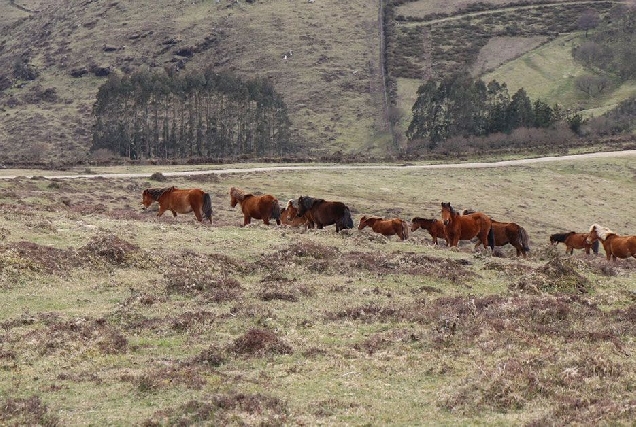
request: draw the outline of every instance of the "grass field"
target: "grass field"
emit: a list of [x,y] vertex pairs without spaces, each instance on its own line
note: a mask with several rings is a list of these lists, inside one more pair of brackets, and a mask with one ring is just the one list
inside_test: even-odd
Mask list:
[[[636,414],[633,390],[635,379],[636,260],[620,260],[617,264],[577,251],[571,256],[547,243],[551,232],[584,231],[596,221],[622,234],[636,233],[633,157],[581,160],[487,169],[356,169],[258,172],[172,177],[162,183],[144,178],[43,179],[33,178],[0,179],[0,381],[0,421],[9,425],[168,424],[280,425],[549,424],[629,424]],[[361,215],[438,217],[440,202],[484,211],[497,220],[521,223],[530,235],[531,252],[527,259],[515,258],[511,247],[498,248],[494,254],[472,251],[473,244],[465,241],[457,250],[432,246],[429,234],[417,230],[404,243],[366,230],[303,230],[258,224],[242,227],[242,214],[229,206],[228,187],[275,194],[282,203],[303,194],[347,202],[357,223]],[[142,189],[169,185],[201,188],[213,195],[213,225],[197,223],[192,214],[156,218],[155,208],[140,210]]]

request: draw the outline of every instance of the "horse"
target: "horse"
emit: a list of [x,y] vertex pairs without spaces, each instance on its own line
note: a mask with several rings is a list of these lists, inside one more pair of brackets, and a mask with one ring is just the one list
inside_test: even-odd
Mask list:
[[[446,229],[448,242],[451,247],[457,247],[459,240],[470,240],[475,237],[480,238],[475,246],[475,250],[479,247],[480,243],[487,249],[489,245],[489,236],[494,232],[491,230],[492,220],[486,215],[480,212],[476,212],[471,214],[463,215],[458,212],[449,203],[441,202],[442,207],[441,211],[442,221]],[[492,239],[490,245],[491,250],[494,250],[494,237],[490,237]]]
[[550,235],[550,243],[554,245],[558,245],[558,243],[564,243],[566,246],[565,254],[572,254],[574,249],[584,249],[586,254],[590,255],[590,248],[594,254],[598,254],[599,246],[599,242],[598,240],[588,243],[588,233],[579,233],[572,231],[565,233],[557,233]]
[[403,241],[408,238],[408,224],[403,220],[398,218],[384,219],[377,217],[371,217],[363,216],[360,220],[358,229],[361,230],[368,226],[375,232],[387,236],[396,235]]
[[625,259],[626,258],[632,257],[636,258],[636,235],[630,235],[622,236],[617,234],[608,228],[594,223],[590,228],[589,234],[587,240],[590,243],[596,240],[600,240],[605,250],[607,260],[617,261],[617,258]]
[[229,192],[231,200],[231,207],[233,208],[239,203],[244,217],[244,226],[250,224],[252,218],[257,219],[262,219],[265,225],[269,225],[269,218],[275,219],[277,225],[281,225],[280,216],[280,206],[278,201],[273,195],[260,195],[246,194],[241,190],[235,187],[231,187]]
[[165,191],[171,187],[166,188],[149,188],[144,190],[142,194],[142,199],[143,209],[147,209],[153,202],[158,201],[159,196]]
[[[202,222],[204,217],[212,223],[212,206],[210,194],[198,189],[178,189],[173,186],[163,190],[156,200],[159,204],[159,210],[157,214],[158,218],[167,210],[171,211],[175,218],[179,212],[183,214],[193,212],[198,221]],[[155,201],[152,189],[147,189],[142,194],[145,209]]]
[[336,224],[336,233],[343,229],[351,229],[354,225],[350,210],[344,203],[337,201],[328,201],[307,196],[300,196],[297,200],[298,209],[297,216],[301,217],[309,214],[311,219],[317,228],[321,230],[324,226]]
[[411,231],[413,232],[420,228],[427,230],[431,236],[435,245],[438,245],[438,237],[443,237],[448,242],[446,234],[445,228],[442,221],[435,219],[429,219],[418,217],[413,217],[411,223]]
[[526,230],[521,226],[515,223],[506,223],[492,220],[491,226],[494,238],[494,242],[492,242],[492,246],[503,246],[510,243],[516,250],[516,256],[518,257],[522,254],[524,258],[530,249],[528,244],[529,240]]
[[306,215],[302,217],[298,217],[297,214],[298,208],[293,204],[297,201],[290,199],[286,207],[281,210],[280,218],[282,224],[294,227],[306,226],[308,228],[313,228],[313,224]]

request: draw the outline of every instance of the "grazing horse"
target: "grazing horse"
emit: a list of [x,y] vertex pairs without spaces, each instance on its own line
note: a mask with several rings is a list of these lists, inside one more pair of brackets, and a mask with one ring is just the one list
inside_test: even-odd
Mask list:
[[579,233],[572,231],[565,233],[557,233],[550,235],[550,243],[554,245],[558,245],[558,243],[563,243],[567,246],[565,252],[568,254],[572,254],[574,249],[584,249],[586,254],[590,255],[590,248],[594,254],[598,254],[599,246],[599,241],[588,242],[589,233]]
[[607,259],[616,262],[618,258],[624,259],[630,257],[636,258],[636,235],[621,236],[606,227],[601,226],[597,224],[593,224],[590,229],[587,241],[591,243],[596,240],[600,240],[605,250]]
[[178,189],[173,186],[163,190],[159,196],[155,199],[153,193],[149,188],[142,193],[144,207],[146,208],[151,205],[154,200],[158,201],[159,205],[159,210],[156,216],[160,216],[167,210],[171,211],[176,218],[178,212],[183,214],[193,212],[199,222],[203,221],[203,216],[212,223],[212,206],[210,194],[204,192],[200,189]]
[[[480,212],[476,212],[471,214],[462,215],[458,212],[448,203],[441,202],[441,214],[443,223],[445,227],[449,244],[452,247],[457,247],[459,240],[470,240],[475,237],[479,237],[479,241],[475,244],[475,250],[481,244],[487,249],[489,245],[489,236],[493,233],[491,229],[492,220],[486,215]],[[490,249],[494,250],[494,237],[490,237],[491,239]]]
[[262,219],[265,225],[269,225],[269,219],[272,218],[276,220],[276,224],[280,226],[280,207],[277,199],[271,195],[260,195],[246,194],[241,190],[235,187],[231,187],[229,192],[231,199],[231,207],[233,208],[239,203],[244,217],[244,225],[250,224],[251,218],[258,219]]
[[366,226],[370,226],[372,230],[385,236],[397,235],[402,240],[408,239],[408,226],[406,222],[399,218],[383,219],[379,217],[371,217],[363,216],[360,220],[358,228],[360,230],[364,229]]
[[309,228],[313,228],[313,222],[310,222],[307,216],[299,217],[297,215],[298,208],[294,206],[295,200],[292,199],[288,201],[287,206],[281,210],[280,220],[282,224],[294,227],[304,226]]
[[307,196],[300,196],[297,201],[298,209],[297,216],[301,217],[309,214],[311,219],[317,228],[321,230],[324,226],[336,224],[336,233],[343,229],[351,229],[354,225],[350,210],[344,203],[337,201],[328,201]]
[[147,209],[153,202],[158,201],[159,197],[162,193],[171,187],[166,188],[149,188],[144,190],[142,194],[142,199],[143,209]]
[[[493,246],[503,246],[509,243],[516,249],[516,255],[526,257],[526,253],[530,250],[528,234],[524,228],[515,223],[506,223],[493,220],[491,225],[493,233],[492,234],[494,238]],[[490,236],[489,238],[489,244],[490,242]]]
[[418,217],[413,217],[411,223],[411,231],[413,232],[420,228],[428,230],[428,231],[432,238],[435,245],[439,244],[438,243],[438,238],[442,237],[446,240],[448,245],[448,240],[446,234],[445,228],[442,221],[435,219],[429,219]]

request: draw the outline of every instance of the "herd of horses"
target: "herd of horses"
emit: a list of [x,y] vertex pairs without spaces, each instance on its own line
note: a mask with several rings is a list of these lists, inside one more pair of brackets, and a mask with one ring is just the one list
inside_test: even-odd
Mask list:
[[[289,200],[285,207],[281,207],[277,198],[269,194],[259,195],[247,193],[237,187],[231,187],[229,191],[231,208],[239,205],[243,215],[243,225],[249,225],[252,219],[261,220],[268,226],[273,219],[278,225],[321,229],[330,225],[336,225],[336,231],[353,228],[354,224],[349,207],[342,202],[304,196]],[[443,237],[448,247],[458,247],[459,241],[476,239],[475,250],[481,246],[492,249],[509,244],[516,249],[516,255],[526,257],[529,250],[529,238],[525,228],[513,222],[499,222],[482,212],[467,211],[459,212],[447,202],[441,202],[441,219],[414,217],[411,222],[410,231],[427,230],[436,246]],[[567,254],[572,254],[574,249],[584,249],[586,254],[598,254],[599,242],[603,245],[608,261],[623,258],[636,257],[636,236],[620,236],[609,229],[594,223],[588,233],[569,232],[552,234],[549,242],[554,245],[564,243]],[[147,209],[155,200],[159,205],[158,217],[166,211],[171,211],[173,216],[193,212],[197,220],[202,222],[204,218],[212,222],[212,206],[210,194],[198,189],[178,189],[174,186],[165,188],[148,188],[142,192],[142,205]],[[385,218],[363,215],[357,228],[361,230],[368,226],[375,232],[387,236],[397,235],[402,241],[409,237],[409,226],[406,220],[398,218]]]

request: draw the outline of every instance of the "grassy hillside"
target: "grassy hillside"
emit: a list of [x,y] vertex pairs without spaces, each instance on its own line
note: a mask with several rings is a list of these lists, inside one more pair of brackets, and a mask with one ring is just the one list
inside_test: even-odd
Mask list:
[[[178,177],[159,182],[145,178],[49,180],[20,178],[0,181],[0,369],[0,401],[3,423],[25,425],[143,424],[147,425],[186,424],[242,425],[479,424],[629,424],[633,418],[635,329],[634,280],[636,260],[608,264],[604,256],[565,255],[563,246],[549,247],[548,234],[570,230],[584,231],[595,221],[622,233],[635,233],[636,198],[625,192],[634,181],[633,157],[484,169],[288,171]],[[530,236],[531,253],[527,259],[516,259],[510,247],[499,248],[496,256],[472,251],[472,243],[464,242],[458,250],[432,246],[427,233],[417,230],[404,243],[361,229],[336,234],[333,227],[308,231],[257,224],[241,228],[242,214],[229,206],[229,186],[275,194],[281,201],[304,194],[346,201],[357,223],[362,214],[438,217],[440,201],[450,201],[455,207],[480,209],[497,219],[523,224]],[[203,188],[213,196],[213,225],[197,223],[192,214],[156,218],[155,207],[144,213],[139,205],[143,188],[169,185]]]
[[[493,71],[485,77],[497,77],[513,88],[521,84],[534,94],[598,114],[633,93],[632,85],[625,85],[602,98],[584,99],[571,88],[571,77],[580,71],[569,55],[569,44],[576,38],[576,20],[590,7],[604,14],[617,3],[606,1],[558,2],[509,6],[509,2],[423,1],[406,2],[397,7],[384,32],[380,26],[380,2],[323,0],[314,2],[210,0],[177,3],[164,0],[107,2],[19,0],[0,2],[0,106],[3,119],[0,123],[0,147],[3,153],[2,163],[72,163],[86,160],[91,141],[93,120],[91,112],[96,92],[108,73],[128,73],[138,70],[196,70],[210,65],[219,71],[228,70],[247,78],[265,77],[283,94],[293,122],[292,137],[306,156],[321,156],[341,153],[382,158],[394,148],[394,139],[388,132],[387,116],[397,121],[395,140],[402,141],[417,88],[424,79],[470,65],[476,74]],[[381,47],[384,34],[387,48],[385,61],[389,78],[389,94],[394,93],[396,109],[387,109],[382,73]],[[32,73],[29,79],[15,69]]]
[[[38,2],[39,11],[31,13],[29,18],[6,25],[0,36],[0,62],[5,70],[11,70],[16,59],[24,56],[41,73],[37,79],[9,89],[3,94],[4,118],[0,136],[2,146],[25,156],[37,146],[44,156],[81,156],[91,137],[91,108],[98,87],[105,77],[96,77],[93,71],[106,69],[116,72],[129,72],[139,68],[161,70],[165,68],[198,69],[211,64],[220,70],[232,70],[248,78],[267,77],[284,96],[294,124],[294,138],[312,152],[330,154],[338,150],[361,151],[372,147],[383,152],[386,140],[382,135],[383,94],[380,76],[380,52],[377,2],[357,1],[343,3],[329,0],[312,3],[281,0],[252,3],[208,0],[192,2],[152,1],[125,1],[105,4],[78,1]],[[33,98],[38,89],[54,89],[58,99],[50,101]],[[0,15],[16,9],[8,2],[1,2]],[[37,9],[28,0],[20,2],[28,9]],[[73,78],[71,72],[84,72],[83,77]]]

